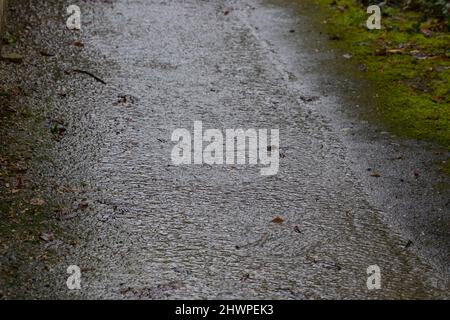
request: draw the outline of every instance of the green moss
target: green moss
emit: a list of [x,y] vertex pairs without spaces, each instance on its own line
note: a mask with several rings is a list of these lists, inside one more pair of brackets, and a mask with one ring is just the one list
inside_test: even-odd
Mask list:
[[368,30],[365,25],[368,15],[365,8],[352,0],[315,0],[326,16],[325,30],[330,36],[335,47],[353,55],[352,60],[357,64],[366,66],[364,76],[369,79],[378,93],[379,98],[374,110],[371,110],[370,118],[382,121],[394,133],[400,136],[426,140],[438,143],[450,150],[450,69],[449,54],[450,34],[435,20],[429,19],[419,12],[404,12],[397,8],[382,6],[382,30]]

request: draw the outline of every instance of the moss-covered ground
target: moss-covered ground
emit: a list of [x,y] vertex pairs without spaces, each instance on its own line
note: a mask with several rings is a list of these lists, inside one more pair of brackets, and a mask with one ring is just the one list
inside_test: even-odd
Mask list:
[[[313,0],[323,12],[326,18],[324,25],[333,45],[351,55],[351,61],[358,64],[364,75],[375,87],[380,94],[373,118],[383,122],[391,132],[402,137],[432,141],[450,150],[450,35],[447,22],[431,18],[420,12],[408,11],[387,6],[381,6],[381,30],[370,30],[365,26],[369,15],[366,11],[366,7],[353,0]],[[450,172],[450,167],[446,167],[443,171]]]

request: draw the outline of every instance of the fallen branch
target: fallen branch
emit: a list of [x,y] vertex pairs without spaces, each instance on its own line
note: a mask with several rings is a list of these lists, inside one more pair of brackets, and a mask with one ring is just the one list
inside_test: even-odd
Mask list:
[[107,84],[106,82],[97,76],[93,74],[90,72],[84,70],[78,69],[74,69],[71,71],[78,73],[84,74],[89,76],[93,78],[97,81],[105,85]]

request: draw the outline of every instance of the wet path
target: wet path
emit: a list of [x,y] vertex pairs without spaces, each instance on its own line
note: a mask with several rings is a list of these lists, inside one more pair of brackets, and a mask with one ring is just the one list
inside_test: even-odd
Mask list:
[[[105,7],[101,20],[90,15],[84,38],[87,48],[105,57],[96,68],[105,71],[106,88],[102,89],[93,85],[84,89],[85,100],[76,103],[91,103],[92,107],[74,135],[62,142],[69,147],[82,137],[84,142],[70,151],[74,163],[84,163],[83,176],[96,191],[89,196],[89,215],[77,221],[83,226],[84,237],[57,271],[65,270],[67,264],[76,264],[84,267],[82,291],[68,294],[61,281],[60,295],[93,298],[335,298],[419,298],[445,296],[445,292],[438,289],[440,281],[417,257],[404,248],[405,241],[381,220],[382,212],[373,207],[359,180],[349,165],[347,150],[341,138],[323,114],[310,108],[301,96],[308,96],[309,78],[299,79],[285,70],[282,63],[283,48],[271,47],[260,28],[270,29],[270,24],[258,26],[251,18],[252,9],[262,4],[219,1],[123,1]],[[261,176],[259,166],[172,165],[170,157],[174,143],[169,140],[175,128],[186,128],[192,132],[194,121],[202,121],[204,129],[264,128],[280,130],[280,170],[276,176]],[[382,270],[382,290],[368,291],[366,268],[377,264]],[[277,215],[284,218],[281,224],[271,222]],[[66,162],[66,172],[76,172],[77,166],[69,167]]]
[[[95,270],[108,270],[102,275],[88,275],[83,292],[90,297],[191,298],[242,298],[423,297],[436,295],[424,266],[404,250],[402,241],[379,220],[379,212],[369,205],[367,197],[347,164],[346,151],[339,138],[320,115],[305,108],[287,74],[281,70],[270,49],[245,19],[246,6],[234,4],[234,12],[221,2],[188,1],[183,3],[167,2],[119,1],[105,15],[110,19],[98,28],[89,43],[114,63],[108,81],[135,98],[127,105],[112,106],[101,111],[111,130],[103,139],[101,154],[91,173],[102,192],[103,206],[93,210],[113,210],[105,221],[117,226],[116,233],[100,232],[99,239],[86,247],[88,254],[101,259]],[[204,128],[276,128],[280,130],[281,154],[279,175],[262,178],[257,167],[196,165],[175,167],[171,163],[170,156],[174,143],[170,142],[171,133],[177,128],[192,129],[193,121],[202,120]],[[383,290],[376,293],[367,291],[366,268],[378,264],[383,272]],[[270,223],[277,215],[284,218],[284,224]]]

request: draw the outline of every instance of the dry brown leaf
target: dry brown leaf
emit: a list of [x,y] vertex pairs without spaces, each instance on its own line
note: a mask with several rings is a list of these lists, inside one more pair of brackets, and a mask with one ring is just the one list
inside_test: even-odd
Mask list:
[[54,237],[53,233],[43,233],[38,237],[42,240],[46,242],[50,242],[54,240]]
[[75,41],[71,44],[74,46],[79,47],[81,48],[84,47],[84,43],[83,43],[79,41]]
[[37,206],[41,206],[45,205],[46,202],[42,199],[38,198],[35,198],[31,200],[30,203],[32,205]]
[[278,216],[274,218],[271,222],[274,223],[281,224],[285,221],[284,220],[282,217]]
[[381,175],[377,172],[375,172],[370,175],[373,177],[381,177]]

